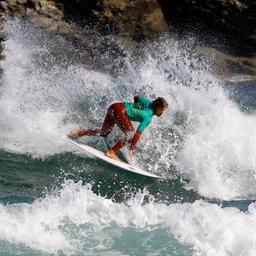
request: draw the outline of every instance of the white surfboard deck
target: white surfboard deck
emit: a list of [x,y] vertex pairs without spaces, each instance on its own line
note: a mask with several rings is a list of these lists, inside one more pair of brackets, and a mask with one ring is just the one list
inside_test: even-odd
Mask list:
[[161,179],[162,177],[156,175],[142,169],[138,167],[133,166],[122,161],[115,160],[108,157],[102,152],[96,149],[85,144],[83,144],[73,140],[73,139],[68,138],[70,142],[71,143],[79,148],[92,155],[99,158],[104,161],[116,166],[124,170],[135,173],[141,175],[149,177]]

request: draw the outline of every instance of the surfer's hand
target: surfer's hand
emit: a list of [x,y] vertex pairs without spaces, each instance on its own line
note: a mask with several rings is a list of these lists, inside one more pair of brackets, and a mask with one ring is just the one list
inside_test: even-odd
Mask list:
[[134,151],[132,150],[129,151],[130,155],[130,160],[133,161],[134,159]]

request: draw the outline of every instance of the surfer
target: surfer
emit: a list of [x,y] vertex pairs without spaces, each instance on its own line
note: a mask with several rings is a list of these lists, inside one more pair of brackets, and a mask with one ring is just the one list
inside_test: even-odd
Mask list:
[[[90,136],[101,136],[106,137],[112,130],[115,125],[116,124],[126,136],[120,140],[110,149],[104,154],[111,158],[116,160],[120,160],[116,153],[124,146],[130,142],[130,156],[131,160],[133,159],[135,147],[140,138],[142,133],[145,129],[151,122],[153,115],[160,117],[167,108],[168,104],[166,100],[162,97],[159,97],[152,101],[146,98],[138,96],[134,96],[134,103],[130,102],[120,102],[114,103],[109,107],[106,115],[101,129],[89,130],[81,129],[73,131],[68,136],[74,139],[85,135]],[[141,122],[140,123],[134,135],[134,129],[133,125],[131,121]]]

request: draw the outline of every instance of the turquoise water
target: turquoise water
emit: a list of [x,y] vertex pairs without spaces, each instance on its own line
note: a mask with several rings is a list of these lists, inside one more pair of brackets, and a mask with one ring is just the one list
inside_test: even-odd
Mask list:
[[[57,255],[64,255],[68,254],[75,255],[104,255],[109,252],[113,255],[144,255],[155,252],[159,254],[166,255],[173,252],[169,255],[191,255],[191,250],[189,246],[180,245],[173,235],[160,226],[143,226],[139,228],[135,225],[116,223],[113,219],[121,217],[125,219],[125,212],[130,209],[126,205],[137,193],[141,193],[139,207],[151,201],[154,194],[154,200],[168,204],[174,201],[196,200],[200,195],[186,191],[181,185],[179,180],[167,181],[158,181],[131,174],[126,174],[121,170],[105,164],[97,160],[69,153],[54,156],[44,159],[34,159],[27,155],[21,155],[8,153],[1,151],[1,184],[0,188],[1,194],[1,215],[9,224],[1,235],[5,237],[1,242],[0,251],[1,255],[11,255],[15,254],[28,255],[49,255],[53,253]],[[36,229],[35,235],[39,235],[39,240],[52,239],[52,244],[50,248],[43,242],[36,242],[37,237],[32,237],[28,240],[22,236],[30,236],[34,225],[40,225]],[[127,207],[124,211],[111,213],[112,220],[105,220],[105,216],[116,207]],[[77,212],[72,214],[73,209],[72,200],[78,200]],[[66,241],[58,248],[58,236],[64,236]],[[97,207],[102,207],[102,216],[98,216]],[[59,215],[58,210],[67,211],[67,215]],[[87,214],[92,214],[91,219],[88,224],[86,218]],[[80,193],[81,198],[69,198],[76,197],[76,192]],[[57,232],[57,246],[54,241],[56,237],[53,232]],[[106,210],[100,205],[106,203]],[[90,199],[94,205],[90,209]],[[87,202],[81,199],[87,197]],[[5,225],[3,219],[0,225]],[[93,218],[96,214],[95,224]],[[100,202],[93,202],[95,199]],[[99,221],[104,223],[99,225]],[[67,247],[66,243],[71,245]]]
[[[8,21],[5,28],[6,38],[4,47],[5,59],[1,64],[3,71],[0,83],[0,255],[189,255],[226,256],[255,255],[256,210],[255,205],[256,186],[255,133],[256,118],[254,114],[253,87],[241,89],[225,86],[224,82],[213,76],[208,62],[200,58],[190,46],[191,42],[179,42],[166,38],[146,46],[134,55],[129,52],[115,60],[107,50],[104,56],[107,64],[106,70],[115,70],[118,65],[122,66],[115,74],[81,66],[77,60],[79,51],[70,56],[58,38],[28,24]],[[66,135],[70,130],[80,127],[99,127],[110,104],[121,99],[128,101],[138,94],[151,98],[163,96],[170,102],[170,108],[163,117],[154,119],[149,128],[145,130],[136,150],[136,164],[164,177],[160,181],[128,173],[80,152],[68,142]],[[81,140],[103,151],[107,148],[102,138],[82,138]],[[121,134],[116,128],[107,140],[112,145]],[[251,100],[241,100],[249,91]]]

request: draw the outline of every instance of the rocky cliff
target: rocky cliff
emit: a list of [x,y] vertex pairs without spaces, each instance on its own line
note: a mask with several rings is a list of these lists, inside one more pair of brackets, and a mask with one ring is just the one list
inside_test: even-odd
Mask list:
[[[84,1],[78,0],[74,1],[62,0],[6,0],[0,2],[0,16],[24,17],[46,30],[64,35],[73,36],[73,41],[80,40],[80,43],[89,45],[92,40],[86,41],[86,33],[95,34],[95,42],[102,51],[106,45],[96,35],[101,34],[117,36],[125,45],[133,47],[135,42],[145,40],[150,40],[163,33],[177,33],[183,35],[192,30],[196,33],[201,35],[204,39],[206,47],[215,47],[210,41],[217,35],[221,38],[224,37],[228,44],[239,51],[233,51],[232,54],[243,55],[243,62],[222,54],[218,54],[218,58],[222,60],[218,63],[228,63],[235,62],[238,67],[239,65],[241,70],[246,70],[251,74],[255,74],[256,36],[256,5],[254,0],[175,0],[171,1],[155,0],[92,0]],[[207,37],[207,29],[210,33],[215,35],[211,37]],[[209,55],[213,51],[206,51]],[[95,44],[90,45],[95,49]],[[4,22],[2,19],[2,27]]]
[[79,1],[51,0],[8,0],[4,1],[0,1],[0,15],[20,17],[25,16],[34,22],[49,30],[66,28],[66,23],[73,21],[78,21],[79,25],[87,23],[87,25],[98,24],[104,27],[103,30],[107,30],[109,32],[118,33],[129,36],[134,37],[141,35],[141,37],[149,37],[153,35],[168,31],[168,27],[160,6],[156,0],[137,0],[129,1],[125,0],[115,1],[111,0],[85,1]]
[[165,16],[170,25],[172,25],[183,33],[188,29],[197,30],[199,27],[199,32],[204,33],[208,30],[215,34],[219,34],[223,37],[227,36],[231,45],[233,40],[234,42],[239,49],[239,44],[243,43],[244,55],[246,49],[248,54],[256,51],[256,1],[252,0],[192,0],[194,1],[186,0],[174,0],[170,1],[158,0],[161,6]]

